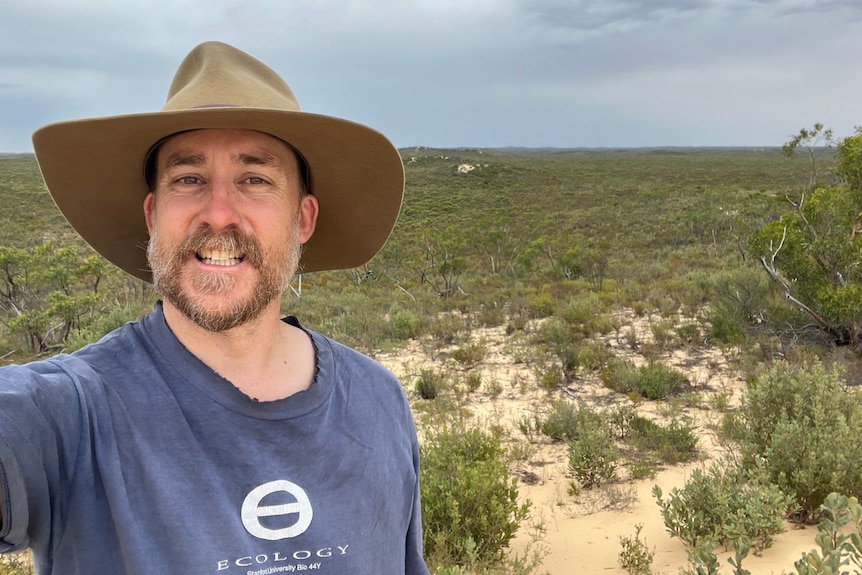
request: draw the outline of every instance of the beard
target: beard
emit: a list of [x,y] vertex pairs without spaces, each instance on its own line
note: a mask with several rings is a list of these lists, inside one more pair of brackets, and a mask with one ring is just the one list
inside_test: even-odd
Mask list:
[[[258,318],[274,299],[280,299],[296,272],[301,254],[298,226],[294,225],[287,245],[275,247],[264,251],[257,240],[234,227],[230,227],[219,233],[214,233],[209,226],[201,227],[173,250],[162,241],[157,226],[153,228],[147,251],[148,260],[153,276],[153,284],[156,292],[178,309],[187,318],[202,328],[212,332],[222,332],[248,323]],[[244,298],[230,298],[238,280],[231,274],[188,269],[185,262],[211,250],[240,254],[243,260],[257,271],[258,276],[250,295]],[[202,298],[195,297],[196,292],[220,297],[217,304],[208,303]],[[183,288],[184,281],[190,282],[190,289]]]

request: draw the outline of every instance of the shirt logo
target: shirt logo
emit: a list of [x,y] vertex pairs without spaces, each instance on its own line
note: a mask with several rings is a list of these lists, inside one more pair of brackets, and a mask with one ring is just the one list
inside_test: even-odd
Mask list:
[[[258,538],[273,541],[295,537],[305,532],[312,522],[313,514],[311,503],[305,491],[297,485],[287,480],[276,480],[259,486],[251,491],[246,497],[241,508],[241,517],[243,525],[250,534]],[[265,517],[272,518],[265,521],[266,527],[260,520]],[[268,503],[263,501],[268,498]]]

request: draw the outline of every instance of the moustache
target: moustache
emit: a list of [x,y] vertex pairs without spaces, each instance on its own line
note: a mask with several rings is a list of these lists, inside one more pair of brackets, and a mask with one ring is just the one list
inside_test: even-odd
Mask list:
[[175,258],[180,261],[185,261],[193,257],[200,259],[203,253],[211,251],[220,251],[230,253],[259,270],[263,264],[263,252],[257,240],[235,227],[230,227],[221,232],[216,233],[208,225],[198,229],[178,246],[175,253]]

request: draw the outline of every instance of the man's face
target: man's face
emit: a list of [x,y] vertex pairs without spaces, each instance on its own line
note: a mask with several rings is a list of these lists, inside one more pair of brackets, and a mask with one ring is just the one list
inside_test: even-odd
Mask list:
[[301,246],[313,233],[318,204],[313,196],[300,197],[300,177],[297,156],[284,142],[263,133],[244,130],[198,130],[173,136],[162,144],[159,150],[154,191],[145,198],[144,209],[150,236],[148,255],[156,291],[188,318],[205,329],[218,332],[236,327],[256,318],[283,293],[296,270]]

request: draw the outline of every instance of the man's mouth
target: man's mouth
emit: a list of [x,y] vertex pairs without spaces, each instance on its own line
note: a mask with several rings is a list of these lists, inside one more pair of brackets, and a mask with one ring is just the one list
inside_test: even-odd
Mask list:
[[244,257],[240,254],[234,252],[219,250],[208,250],[206,251],[198,252],[195,254],[198,260],[207,265],[222,266],[226,267],[237,265],[243,261]]

